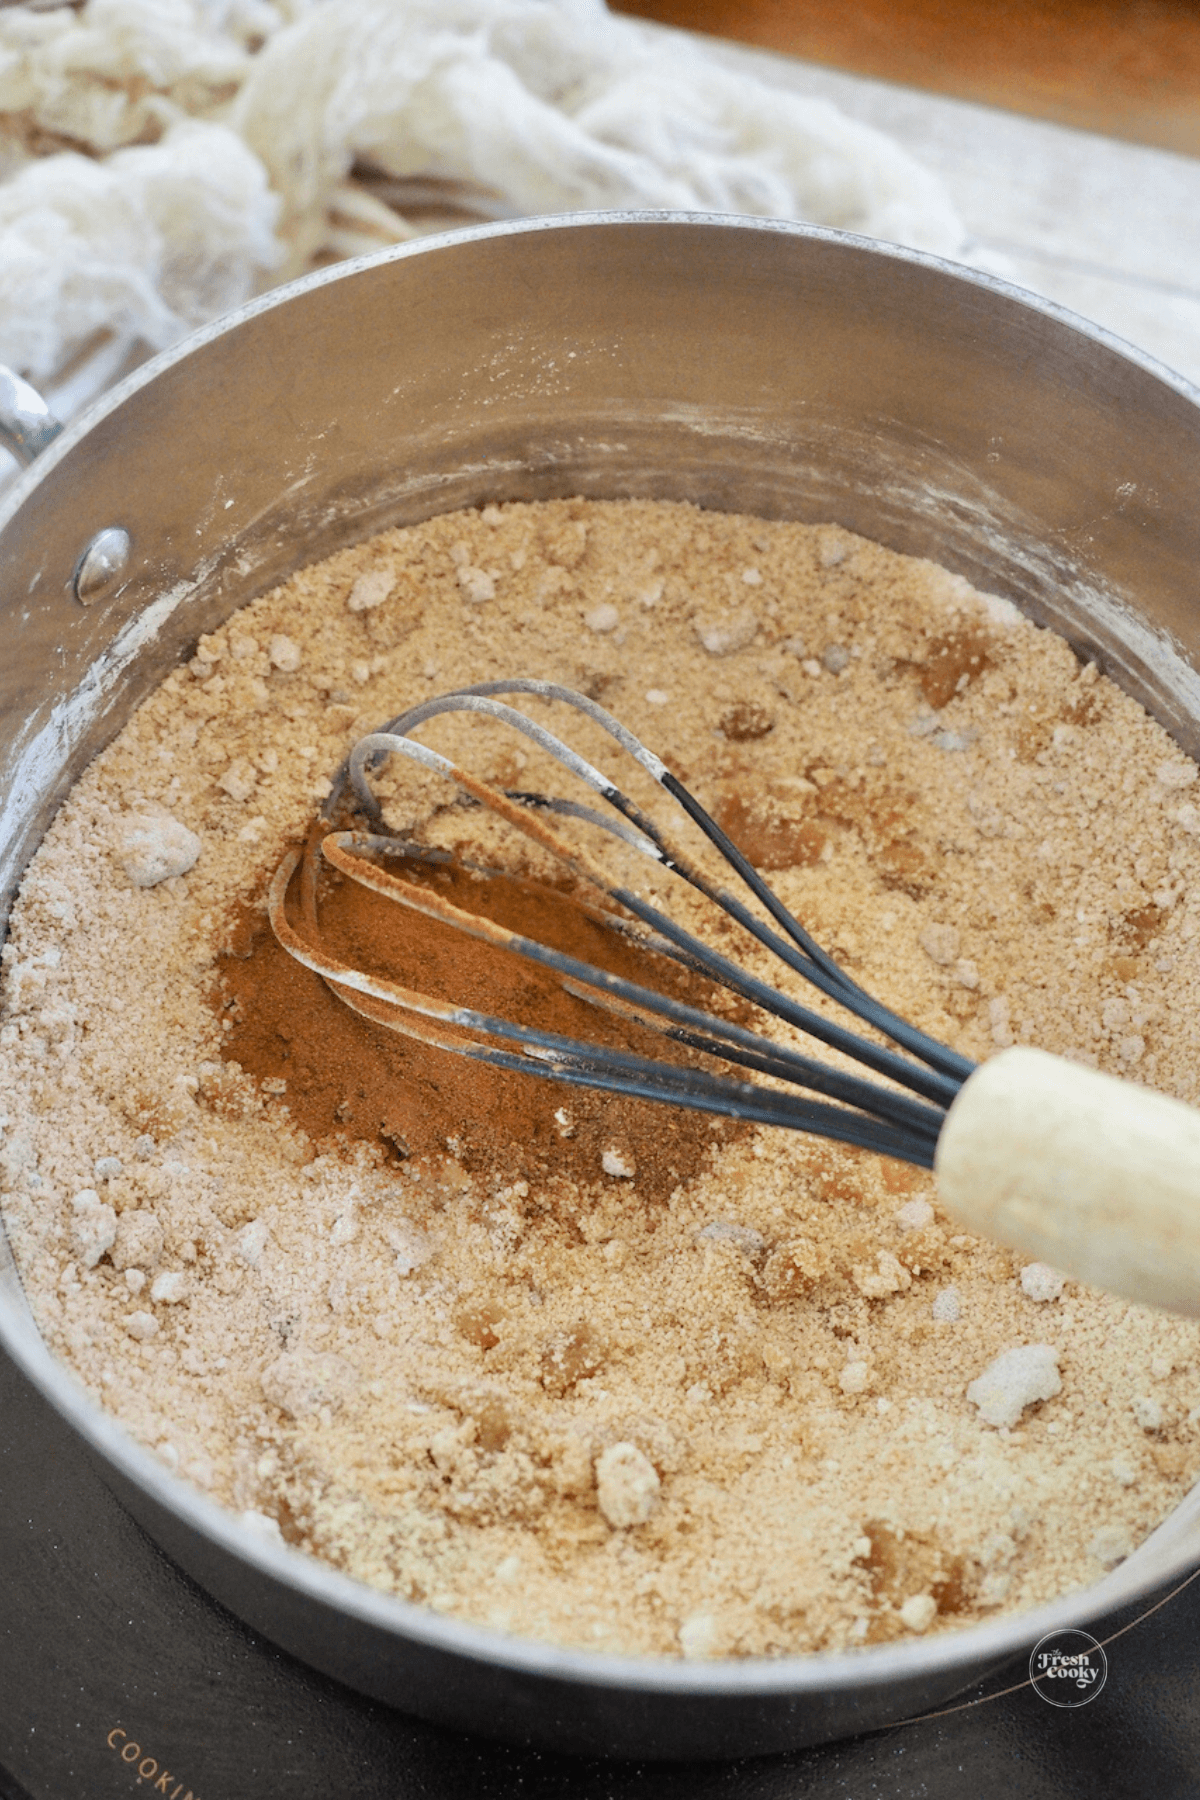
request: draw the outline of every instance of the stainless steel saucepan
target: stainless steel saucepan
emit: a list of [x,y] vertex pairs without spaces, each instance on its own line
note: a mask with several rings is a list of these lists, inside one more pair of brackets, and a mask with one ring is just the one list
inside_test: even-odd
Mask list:
[[[929,556],[1057,627],[1148,706],[1190,754],[1200,749],[1200,396],[1184,382],[1109,336],[997,281],[920,255],[801,226],[711,217],[609,214],[463,230],[323,272],[263,298],[153,360],[58,437],[28,388],[0,380],[0,409],[9,439],[35,459],[0,506],[0,915],[55,808],[85,765],[199,635],[292,570],[383,528],[497,498],[654,496],[807,521],[832,520],[900,550]],[[107,1481],[156,1540],[207,1590],[276,1643],[364,1692],[442,1723],[574,1752],[721,1758],[803,1745],[910,1716],[937,1705],[1058,1626],[1085,1623],[1200,1561],[1200,1494],[1194,1494],[1127,1561],[1085,1593],[970,1629],[838,1655],[695,1663],[627,1659],[516,1639],[396,1600],[255,1536],[133,1443],[46,1352],[0,1233],[0,1341],[93,1451]]]

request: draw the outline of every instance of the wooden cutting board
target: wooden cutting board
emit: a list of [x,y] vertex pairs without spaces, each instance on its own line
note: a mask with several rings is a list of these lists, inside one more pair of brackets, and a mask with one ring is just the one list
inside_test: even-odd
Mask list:
[[865,76],[897,82],[1187,154],[1200,155],[1200,7],[1195,0],[614,0],[616,9],[667,24],[733,39]]

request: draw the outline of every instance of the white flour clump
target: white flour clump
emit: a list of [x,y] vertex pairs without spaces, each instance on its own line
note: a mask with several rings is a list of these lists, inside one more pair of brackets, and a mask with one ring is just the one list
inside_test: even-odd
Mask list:
[[244,1264],[252,1268],[257,1267],[270,1234],[266,1222],[260,1219],[255,1219],[242,1228],[235,1237],[233,1246],[234,1252]]
[[151,1298],[155,1303],[166,1304],[178,1304],[186,1300],[188,1287],[186,1275],[181,1271],[167,1271],[157,1276],[151,1286]]
[[957,1289],[952,1285],[948,1285],[935,1295],[931,1307],[932,1317],[937,1321],[943,1323],[954,1323],[959,1321],[962,1315],[961,1300]]
[[357,1370],[345,1358],[333,1353],[319,1353],[297,1350],[283,1354],[262,1375],[262,1390],[265,1398],[290,1417],[299,1419],[325,1408],[335,1412],[358,1388]]
[[693,1659],[712,1656],[717,1650],[717,1634],[716,1623],[709,1613],[697,1613],[686,1618],[679,1628],[678,1637],[681,1652],[685,1658]]
[[899,1609],[899,1616],[906,1629],[918,1634],[927,1630],[937,1613],[937,1604],[931,1595],[925,1593],[911,1596],[905,1600]]
[[388,570],[372,569],[358,576],[353,585],[347,603],[349,610],[357,613],[368,612],[385,603],[392,593],[395,583],[393,575]]
[[77,1256],[85,1268],[94,1268],[102,1256],[111,1250],[115,1241],[117,1226],[117,1217],[113,1208],[101,1202],[96,1190],[82,1190],[73,1199],[72,1243]]
[[152,1212],[143,1210],[126,1211],[118,1221],[111,1251],[111,1260],[114,1267],[121,1271],[134,1267],[145,1270],[156,1266],[162,1254],[164,1243],[164,1234],[160,1223]]
[[1057,1300],[1062,1294],[1064,1279],[1059,1273],[1044,1263],[1036,1262],[1023,1267],[1020,1274],[1020,1282],[1023,1292],[1033,1301],[1042,1303]]
[[659,1476],[644,1452],[631,1443],[617,1443],[606,1449],[597,1460],[596,1469],[598,1499],[601,1512],[613,1527],[620,1529],[643,1523],[650,1517],[658,1503],[660,1488]]
[[433,1254],[434,1247],[428,1235],[405,1221],[386,1230],[385,1235],[395,1254],[395,1265],[399,1274],[406,1276],[422,1268],[430,1259]]
[[1050,1399],[1060,1391],[1062,1383],[1058,1368],[1058,1351],[1051,1346],[1038,1344],[1017,1347],[1001,1353],[966,1390],[967,1398],[975,1404],[983,1421],[997,1427],[1011,1427],[1017,1424],[1025,1408],[1037,1401]]
[[122,840],[119,853],[122,865],[131,882],[137,887],[152,887],[167,879],[184,875],[193,868],[199,857],[202,845],[199,836],[170,816],[138,818],[130,823]]
[[903,1231],[923,1230],[933,1222],[935,1216],[933,1206],[925,1199],[916,1199],[899,1208],[896,1214],[897,1222]]

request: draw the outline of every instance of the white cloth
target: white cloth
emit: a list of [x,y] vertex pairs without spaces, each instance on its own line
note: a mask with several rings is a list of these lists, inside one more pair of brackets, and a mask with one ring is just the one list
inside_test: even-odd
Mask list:
[[240,139],[222,125],[186,120],[170,127],[158,145],[120,149],[102,162],[71,152],[33,160],[0,188],[0,360],[43,382],[98,334],[110,334],[126,346],[141,342],[157,350],[252,295],[259,277],[281,260],[273,230],[280,203],[268,190],[265,170]]
[[825,101],[796,97],[722,65],[697,39],[656,34],[608,13],[602,0],[90,0],[80,12],[0,9],[0,236],[0,358],[43,384],[97,335],[158,349],[260,289],[332,256],[419,230],[354,178],[356,162],[402,182],[424,177],[493,193],[500,209],[522,214],[621,207],[718,210],[807,220],[963,257],[965,232],[940,182],[883,134],[849,120]]

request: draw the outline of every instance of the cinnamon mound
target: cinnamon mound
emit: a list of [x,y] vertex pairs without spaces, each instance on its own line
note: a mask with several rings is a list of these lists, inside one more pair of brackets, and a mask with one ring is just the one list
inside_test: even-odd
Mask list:
[[[602,1179],[602,1155],[614,1151],[636,1173],[639,1196],[658,1201],[700,1170],[712,1150],[741,1129],[662,1104],[619,1097],[475,1062],[399,1034],[350,1010],[321,978],[299,964],[277,944],[260,902],[240,907],[231,921],[212,1002],[233,1027],[225,1033],[226,1055],[275,1093],[284,1082],[282,1103],[316,1146],[357,1139],[379,1144],[394,1157],[441,1155],[449,1148],[467,1171],[485,1170],[504,1180],[561,1178],[574,1185]],[[552,972],[400,906],[332,870],[325,872],[319,896],[321,935],[325,948],[354,967],[425,993],[548,1030],[643,1056],[682,1061],[684,1056],[655,1033],[617,1019],[565,992]],[[711,984],[663,958],[652,958],[598,922],[571,896],[516,877],[482,877],[453,864],[419,870],[417,876],[455,904],[695,1006],[729,1008]]]

